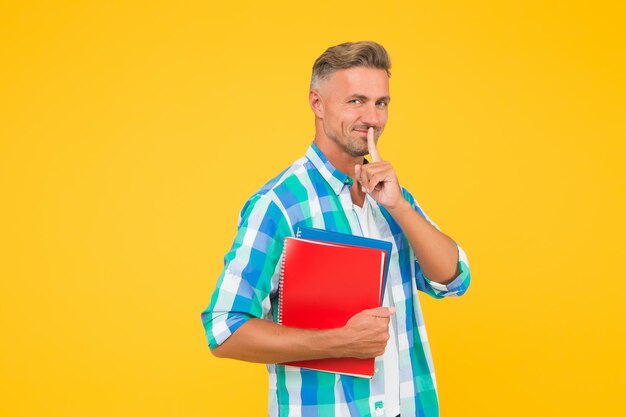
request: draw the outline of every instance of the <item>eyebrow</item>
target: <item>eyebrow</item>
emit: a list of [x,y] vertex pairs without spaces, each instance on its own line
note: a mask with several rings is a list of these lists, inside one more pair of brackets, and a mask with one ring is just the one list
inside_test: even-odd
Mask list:
[[[360,94],[353,94],[348,98],[352,99],[357,98],[355,99],[359,99],[363,101],[367,101],[369,99],[367,96]],[[390,101],[390,97],[388,96],[384,96],[377,99],[375,100],[377,101],[384,100],[388,102]]]

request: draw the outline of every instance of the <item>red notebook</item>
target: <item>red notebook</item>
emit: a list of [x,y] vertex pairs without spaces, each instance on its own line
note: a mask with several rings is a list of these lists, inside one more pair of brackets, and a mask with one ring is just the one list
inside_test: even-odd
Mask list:
[[[285,241],[279,295],[279,323],[286,326],[311,329],[326,329],[343,327],[352,316],[363,310],[379,307],[381,303],[385,258],[385,250],[287,237]],[[325,359],[290,362],[283,364],[318,370],[372,378],[374,371],[374,358],[361,359],[357,358],[331,358]]]

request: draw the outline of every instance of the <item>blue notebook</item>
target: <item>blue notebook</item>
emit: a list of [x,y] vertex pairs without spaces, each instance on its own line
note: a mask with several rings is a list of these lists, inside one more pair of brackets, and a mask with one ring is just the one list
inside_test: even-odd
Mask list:
[[307,227],[298,227],[296,234],[297,238],[333,243],[355,246],[368,247],[382,250],[386,252],[384,268],[384,274],[382,290],[381,303],[384,296],[384,292],[386,288],[387,275],[388,275],[389,260],[392,250],[392,243],[387,241],[348,234]]

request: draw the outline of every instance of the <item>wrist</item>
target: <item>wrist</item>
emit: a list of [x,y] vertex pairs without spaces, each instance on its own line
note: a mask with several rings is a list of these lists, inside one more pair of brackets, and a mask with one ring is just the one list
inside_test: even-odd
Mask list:
[[345,333],[346,333],[344,328],[336,328],[334,329],[329,329],[326,335],[328,343],[327,344],[327,353],[328,357],[333,358],[338,358],[345,357],[345,341],[344,343]]
[[344,337],[341,327],[335,329],[316,329],[307,331],[308,335],[306,344],[311,350],[311,354],[316,358],[337,358],[342,356],[344,345],[343,341]]
[[414,209],[412,208],[410,203],[405,199],[401,197],[397,202],[391,205],[389,205],[385,207],[390,214],[391,214],[395,219],[397,215],[403,215],[401,214]]

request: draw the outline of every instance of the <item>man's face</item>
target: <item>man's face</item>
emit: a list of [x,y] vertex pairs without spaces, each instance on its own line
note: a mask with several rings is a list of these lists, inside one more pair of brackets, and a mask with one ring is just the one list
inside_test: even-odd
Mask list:
[[363,156],[368,153],[367,142],[367,132],[369,127],[373,127],[376,142],[383,131],[388,118],[389,90],[389,79],[385,70],[361,67],[356,67],[335,71],[329,79],[321,81],[318,89],[323,103],[323,112],[322,121],[325,134],[351,156]]

